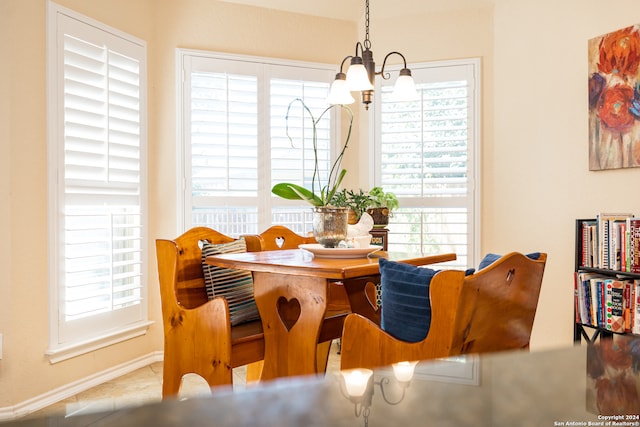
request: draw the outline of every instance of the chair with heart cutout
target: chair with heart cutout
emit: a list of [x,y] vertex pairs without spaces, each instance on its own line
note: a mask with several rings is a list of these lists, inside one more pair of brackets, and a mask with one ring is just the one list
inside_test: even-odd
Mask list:
[[164,332],[164,356],[162,394],[163,398],[175,397],[179,392],[183,375],[196,372],[212,386],[233,384],[232,368],[247,365],[247,382],[259,378],[264,352],[264,336],[260,319],[236,325],[231,325],[229,303],[223,296],[208,299],[202,263],[202,250],[199,245],[201,241],[224,245],[237,240],[207,227],[194,227],[175,239],[156,239],[156,249]]
[[[382,308],[383,317],[389,314],[389,319],[384,319],[381,326],[357,314],[348,315],[344,325],[341,369],[367,368],[372,369],[403,361],[424,360],[473,353],[483,353],[517,349],[528,349],[547,257],[547,253],[537,253],[535,257],[513,252],[500,257],[491,264],[470,275],[465,275],[464,271],[448,270],[421,272],[413,267],[389,264],[388,276],[382,278],[383,295]],[[414,336],[418,329],[424,332],[422,336],[410,340],[404,337],[410,330]],[[426,299],[417,294],[406,291],[418,287],[423,288]],[[418,315],[415,308],[424,304],[430,309],[420,311],[430,316]],[[410,313],[401,309],[409,304],[415,309]],[[385,297],[393,298],[392,304],[387,304]],[[385,313],[391,306],[395,313]]]

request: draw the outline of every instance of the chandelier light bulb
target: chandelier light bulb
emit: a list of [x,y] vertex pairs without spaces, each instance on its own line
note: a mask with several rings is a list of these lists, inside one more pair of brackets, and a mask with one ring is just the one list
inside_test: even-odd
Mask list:
[[415,367],[418,362],[416,361],[406,361],[402,362],[392,364],[392,366],[396,380],[400,382],[408,382],[412,380],[414,372]]
[[369,380],[373,373],[373,371],[368,369],[356,369],[348,371],[340,371],[344,379],[347,393],[351,397],[358,397],[363,396],[366,390]]
[[346,77],[344,73],[337,73],[336,78],[332,84],[330,90],[327,100],[328,104],[332,105],[341,104],[345,105],[354,103],[355,101],[348,88],[346,80]]
[[[419,99],[419,95],[416,88],[415,82],[412,77],[411,73],[408,69],[403,69],[400,74],[395,83],[394,89],[392,95],[392,99],[395,101],[414,101]],[[407,72],[403,73],[406,70]]]
[[347,71],[346,79],[347,85],[351,91],[356,91],[373,90],[374,88],[370,81],[369,82],[369,77],[366,69],[362,63],[352,63]]

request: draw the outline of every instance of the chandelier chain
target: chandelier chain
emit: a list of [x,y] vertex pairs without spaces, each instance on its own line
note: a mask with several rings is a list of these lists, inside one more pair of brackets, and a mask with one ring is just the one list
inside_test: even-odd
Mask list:
[[371,47],[371,43],[369,39],[369,0],[366,0],[365,13],[365,34],[364,45],[365,49],[370,49]]

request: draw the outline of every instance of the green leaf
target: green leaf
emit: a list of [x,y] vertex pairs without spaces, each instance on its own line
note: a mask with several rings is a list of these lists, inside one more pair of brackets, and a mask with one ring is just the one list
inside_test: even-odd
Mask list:
[[341,173],[339,175],[336,180],[335,184],[331,190],[327,195],[326,202],[327,200],[327,205],[332,200],[334,195],[339,187],[345,176],[347,172],[347,170],[346,169],[342,169]]
[[290,200],[302,200],[307,202],[314,206],[322,206],[322,202],[319,197],[314,194],[309,190],[303,187],[296,184],[288,183],[280,183],[273,186],[272,193],[282,198]]

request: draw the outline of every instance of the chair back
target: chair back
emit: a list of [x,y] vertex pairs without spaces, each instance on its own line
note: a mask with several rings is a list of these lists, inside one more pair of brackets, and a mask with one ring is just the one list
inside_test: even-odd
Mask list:
[[197,307],[208,302],[202,266],[202,252],[199,245],[199,241],[206,240],[213,244],[233,242],[234,238],[225,235],[215,230],[205,227],[195,227],[173,240],[158,239],[156,243],[159,277],[163,302],[174,298],[177,304],[189,309]]
[[539,298],[546,261],[546,254],[540,254],[539,260],[533,260],[522,254],[513,252],[503,256],[491,265],[465,278],[460,300],[453,336],[452,351],[459,354],[492,352],[515,349],[528,348]]
[[247,244],[247,251],[252,252],[287,249],[297,249],[300,244],[305,244],[316,243],[315,237],[309,236],[303,236],[296,233],[287,227],[279,225],[275,225],[270,227],[262,233],[255,235],[246,235],[242,236],[245,240]]

